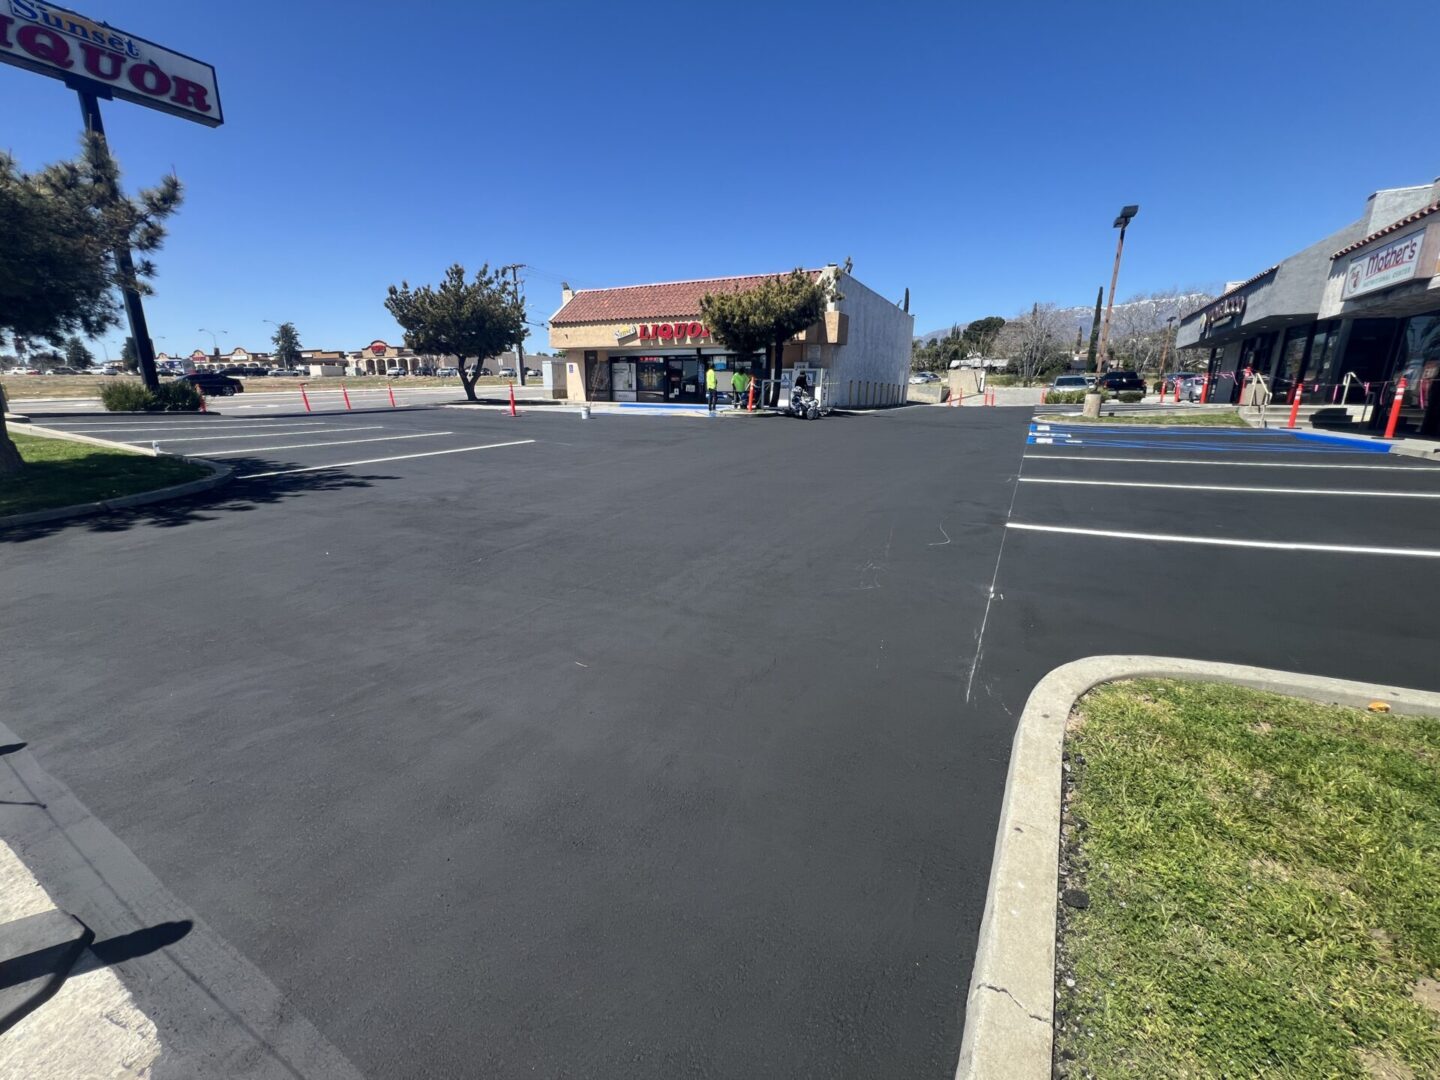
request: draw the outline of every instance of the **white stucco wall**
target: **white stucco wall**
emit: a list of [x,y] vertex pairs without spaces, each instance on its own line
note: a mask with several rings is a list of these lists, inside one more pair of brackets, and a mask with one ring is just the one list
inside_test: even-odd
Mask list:
[[862,284],[853,277],[842,272],[837,275],[837,287],[843,298],[837,304],[838,310],[848,316],[847,344],[836,347],[830,373],[836,403],[842,405],[897,403],[904,400],[907,391],[915,317],[902,311],[896,304]]

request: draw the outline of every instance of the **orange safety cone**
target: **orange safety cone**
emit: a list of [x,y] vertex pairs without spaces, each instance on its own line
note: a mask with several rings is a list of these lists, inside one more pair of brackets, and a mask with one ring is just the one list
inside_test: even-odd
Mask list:
[[1385,431],[1384,438],[1389,439],[1393,438],[1397,429],[1398,421],[1407,385],[1407,378],[1402,375],[1397,385]]
[[351,403],[348,395],[348,391],[343,382],[341,385],[344,402],[347,410],[351,410]]
[[393,386],[387,384],[387,390],[392,408],[397,407],[393,391]]
[[1291,429],[1295,429],[1302,396],[1302,388],[1300,384],[1297,384],[1294,389],[1287,427]]
[[509,415],[513,417],[518,416],[514,391],[514,385],[513,382],[509,384]]
[[300,390],[305,410],[308,413],[312,412],[311,407],[306,390],[306,384],[302,382],[300,385]]
[[749,381],[748,392],[748,400],[747,411],[753,412],[755,408],[755,381],[752,377]]

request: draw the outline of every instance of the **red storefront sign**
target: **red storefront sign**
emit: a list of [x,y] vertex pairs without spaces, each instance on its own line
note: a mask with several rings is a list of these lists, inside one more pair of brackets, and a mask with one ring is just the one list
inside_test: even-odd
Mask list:
[[637,332],[641,340],[666,340],[709,339],[710,331],[700,322],[673,322],[675,323],[639,324]]
[[368,348],[375,356],[383,355],[388,348],[387,342],[378,339],[373,341]]

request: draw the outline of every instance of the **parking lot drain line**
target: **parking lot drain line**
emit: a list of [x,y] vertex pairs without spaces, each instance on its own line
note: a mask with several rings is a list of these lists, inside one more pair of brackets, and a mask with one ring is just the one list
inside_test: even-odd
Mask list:
[[1110,539],[1133,540],[1296,552],[1307,552],[1425,558],[1440,558],[1440,549],[1407,548],[1280,541],[1269,541],[1096,529],[1015,522],[1011,521],[1004,526],[1008,529]]
[[1302,488],[1265,486],[1221,485],[1128,481],[1117,481],[1074,478],[1027,477],[1020,482],[1069,486],[1108,487],[1146,489],[1176,490],[1197,492],[1362,497],[1440,499],[1440,492],[1420,492],[1352,489]]
[[530,444],[537,441],[533,439],[521,440],[402,455],[335,463],[324,465],[262,472],[241,475],[236,479],[245,480],[320,471],[396,461],[430,457],[482,450]]

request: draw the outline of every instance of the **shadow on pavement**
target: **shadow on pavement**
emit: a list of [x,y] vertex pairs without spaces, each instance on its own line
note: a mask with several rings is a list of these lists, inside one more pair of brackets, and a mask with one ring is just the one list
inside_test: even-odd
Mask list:
[[[245,512],[305,495],[369,487],[375,482],[395,478],[377,475],[358,477],[336,470],[252,480],[234,480],[215,491],[191,497],[134,509],[0,530],[0,543],[23,543],[66,531],[84,530],[95,533],[123,532],[138,527],[174,528],[214,520],[224,513]],[[235,462],[237,473],[258,462]]]

